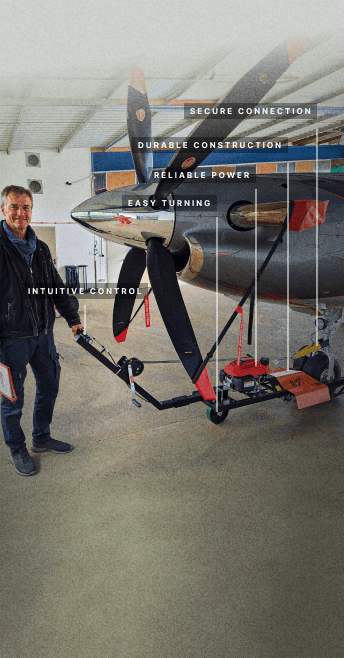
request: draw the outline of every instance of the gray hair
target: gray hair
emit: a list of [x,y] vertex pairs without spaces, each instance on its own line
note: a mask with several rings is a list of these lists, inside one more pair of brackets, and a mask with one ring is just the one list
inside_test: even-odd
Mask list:
[[3,206],[7,205],[6,204],[6,200],[7,196],[11,193],[14,193],[19,196],[24,195],[28,195],[31,201],[31,207],[33,207],[33,199],[32,194],[30,190],[20,186],[16,185],[9,185],[4,188],[1,193],[1,201]]

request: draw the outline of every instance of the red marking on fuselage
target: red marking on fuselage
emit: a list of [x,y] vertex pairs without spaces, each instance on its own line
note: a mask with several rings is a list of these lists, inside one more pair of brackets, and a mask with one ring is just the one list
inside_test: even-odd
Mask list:
[[125,224],[130,224],[132,223],[130,219],[128,217],[124,216],[118,216],[114,218],[120,222],[118,223]]
[[326,218],[326,212],[329,201],[319,202],[317,204],[316,200],[295,200],[294,202],[295,206],[289,223],[289,229],[292,231],[303,231],[324,223]]

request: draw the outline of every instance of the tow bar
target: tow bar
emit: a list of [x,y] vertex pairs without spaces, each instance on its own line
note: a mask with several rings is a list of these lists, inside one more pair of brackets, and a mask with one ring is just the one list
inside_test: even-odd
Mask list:
[[[333,380],[325,384],[314,379],[302,371],[298,370],[286,370],[280,369],[271,371],[267,363],[268,359],[262,358],[256,364],[254,359],[245,357],[240,359],[239,370],[233,371],[237,365],[236,361],[229,364],[220,374],[221,385],[213,388],[217,399],[213,401],[205,400],[197,390],[190,395],[185,395],[162,401],[157,399],[137,383],[133,378],[138,376],[144,371],[144,363],[135,357],[129,359],[123,355],[117,363],[104,356],[103,352],[94,347],[92,343],[92,337],[84,333],[80,333],[75,339],[79,345],[122,380],[131,390],[133,403],[137,408],[142,406],[136,399],[136,395],[153,405],[156,409],[161,410],[184,407],[194,403],[201,402],[207,405],[207,418],[215,424],[220,424],[227,418],[229,411],[242,407],[280,398],[288,403],[295,399],[299,409],[316,404],[344,394],[344,377]],[[241,399],[235,399],[229,395],[232,390],[246,396]],[[259,376],[259,386],[256,380]]]

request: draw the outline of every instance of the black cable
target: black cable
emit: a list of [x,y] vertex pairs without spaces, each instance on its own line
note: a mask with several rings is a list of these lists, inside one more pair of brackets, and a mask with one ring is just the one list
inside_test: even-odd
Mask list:
[[249,313],[248,334],[248,339],[247,341],[250,346],[252,343],[252,336],[253,318],[255,303],[255,282],[254,282],[251,290],[250,305]]
[[92,173],[87,176],[81,179],[79,179],[75,181],[70,182],[66,182],[66,185],[71,185],[77,182],[79,182],[83,180],[85,180],[93,175],[92,174]]
[[97,339],[87,332],[82,332],[86,335],[102,347],[104,349],[100,352],[101,354],[105,351],[108,354],[115,365],[117,365],[116,361],[114,359],[111,354],[105,346],[100,343]]

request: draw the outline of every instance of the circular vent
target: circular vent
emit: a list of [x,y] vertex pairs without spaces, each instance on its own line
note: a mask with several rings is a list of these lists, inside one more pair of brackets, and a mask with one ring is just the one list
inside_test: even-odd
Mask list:
[[33,194],[37,194],[41,192],[42,188],[42,187],[40,182],[36,180],[32,180],[29,184],[29,188],[30,190]]
[[236,224],[235,219],[236,212],[238,212],[240,207],[250,205],[252,205],[252,201],[242,200],[237,202],[236,202],[231,205],[227,212],[227,220],[230,226],[234,229],[238,231],[246,231],[253,230],[255,226],[245,227]]
[[31,166],[36,167],[39,163],[40,162],[38,156],[34,154],[30,154],[27,159],[28,164]]

